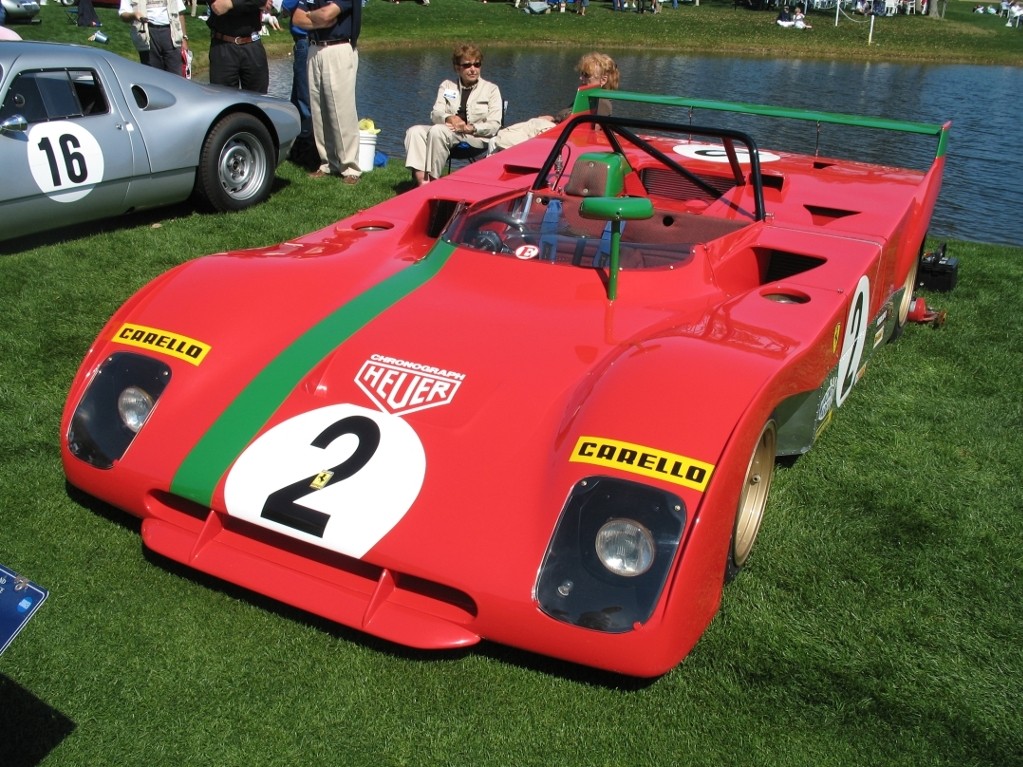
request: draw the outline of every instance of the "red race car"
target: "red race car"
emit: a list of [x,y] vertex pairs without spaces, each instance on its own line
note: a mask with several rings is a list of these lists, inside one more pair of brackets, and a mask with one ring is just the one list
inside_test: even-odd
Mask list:
[[[214,255],[184,264],[147,285],[116,313],[89,351],[70,391],[61,427],[64,471],[76,487],[140,517],[144,545],[165,557],[342,624],[413,648],[461,648],[485,639],[628,675],[655,676],[674,668],[695,644],[719,607],[723,585],[746,563],[767,503],[776,457],[806,452],[860,379],[871,356],[908,322],[919,259],[940,185],[949,127],[600,90],[579,94],[575,115],[549,132],[309,235],[268,248]],[[616,112],[692,110],[742,120],[750,115],[887,131],[937,144],[920,171],[760,148],[747,132],[645,117],[601,116],[589,111],[591,96],[614,100]]]

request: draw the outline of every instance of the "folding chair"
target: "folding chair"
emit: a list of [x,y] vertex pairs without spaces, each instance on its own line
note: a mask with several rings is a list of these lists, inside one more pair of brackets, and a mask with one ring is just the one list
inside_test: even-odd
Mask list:
[[[472,163],[481,157],[488,156],[494,152],[494,141],[492,136],[483,147],[477,147],[465,141],[460,142],[451,148],[449,155],[447,166],[447,172],[450,173],[452,169],[452,161],[458,161]],[[508,102],[506,99],[502,105],[501,125],[503,126],[505,121],[505,115],[507,114]]]

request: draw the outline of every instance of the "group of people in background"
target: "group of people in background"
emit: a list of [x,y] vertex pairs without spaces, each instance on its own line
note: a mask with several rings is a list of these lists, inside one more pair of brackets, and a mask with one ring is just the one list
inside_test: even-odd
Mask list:
[[[430,115],[430,124],[410,126],[405,135],[406,165],[418,187],[442,177],[453,148],[463,143],[476,149],[506,149],[551,129],[571,114],[571,107],[507,126],[503,126],[504,103],[498,86],[482,77],[483,53],[477,45],[463,44],[453,49],[452,60],[455,77],[441,82]],[[589,53],[582,57],[577,66],[581,89],[601,88],[614,91],[619,85],[619,74],[617,66],[611,57],[601,53]],[[597,114],[610,114],[611,104],[606,100],[597,100]]]
[[807,29],[813,28],[806,21],[803,4],[795,5],[794,11],[789,5],[784,5],[779,12],[776,22],[778,25],[786,28]]
[[[338,177],[345,185],[357,184],[364,169],[359,166],[360,131],[356,103],[356,82],[359,60],[357,43],[361,29],[362,0],[278,0],[276,8],[290,15],[294,60],[291,99],[300,113],[301,132],[296,146],[305,150],[311,178]],[[442,177],[453,148],[460,144],[486,151],[506,149],[553,128],[573,113],[571,107],[504,126],[504,102],[498,86],[482,77],[483,53],[475,44],[460,44],[452,53],[454,76],[441,82],[427,124],[410,126],[405,137],[406,163],[417,186]],[[269,63],[260,37],[273,0],[210,0],[204,19],[211,35],[209,54],[209,83],[266,94],[269,89]],[[129,27],[132,41],[142,64],[173,73],[186,74],[190,65],[185,0],[120,0],[118,15]],[[584,55],[577,64],[580,90],[595,88],[614,90],[619,86],[619,71],[612,57],[597,52]],[[79,24],[101,26],[89,0],[79,0]],[[596,105],[597,114],[610,114],[611,103],[600,98]],[[576,0],[583,11],[588,0]]]
[[[362,0],[283,0],[279,8],[289,14],[294,45],[293,85],[291,99],[298,109],[303,127],[296,146],[314,160],[311,177],[338,176],[348,185],[357,183],[362,172],[358,165],[359,133],[355,92],[358,63],[357,42],[361,28]],[[210,34],[209,83],[266,94],[269,89],[269,63],[260,35],[266,23],[273,21],[271,0],[211,0],[204,18]],[[131,26],[131,36],[141,62],[166,71],[184,74],[189,59],[184,0],[120,0],[119,17]]]
[[1000,6],[978,4],[974,6],[973,13],[985,13],[993,15],[998,15],[1008,20],[1005,26],[1020,26],[1020,17],[1023,16],[1023,2],[1020,0],[1001,0]]

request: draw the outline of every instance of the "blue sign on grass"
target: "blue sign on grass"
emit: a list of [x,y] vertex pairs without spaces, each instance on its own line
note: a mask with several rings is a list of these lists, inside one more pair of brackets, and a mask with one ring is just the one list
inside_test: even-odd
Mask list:
[[0,655],[4,652],[9,645],[42,604],[48,594],[46,590],[0,565]]

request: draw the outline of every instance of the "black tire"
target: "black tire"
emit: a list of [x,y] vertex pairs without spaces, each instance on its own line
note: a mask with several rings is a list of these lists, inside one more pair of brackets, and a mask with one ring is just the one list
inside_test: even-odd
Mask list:
[[202,206],[218,212],[230,212],[244,209],[264,201],[269,195],[274,178],[275,162],[275,150],[273,141],[267,129],[257,117],[243,113],[234,113],[221,118],[207,134],[200,155],[195,190],[196,198]]
[[731,582],[746,564],[759,530],[767,503],[774,474],[777,452],[777,431],[774,421],[769,421],[763,428],[751,454],[740,495],[726,564],[725,583]]

